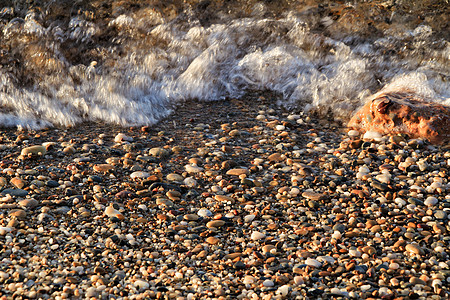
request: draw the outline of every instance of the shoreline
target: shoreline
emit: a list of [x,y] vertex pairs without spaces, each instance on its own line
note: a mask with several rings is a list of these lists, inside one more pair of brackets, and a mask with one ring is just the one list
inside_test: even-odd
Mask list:
[[[38,131],[2,130],[2,143],[0,217],[0,238],[3,247],[0,252],[0,290],[5,300],[14,297],[47,298],[176,299],[298,299],[363,298],[403,299],[420,298],[444,299],[449,296],[449,217],[450,204],[448,174],[450,150],[446,145],[434,146],[420,140],[409,140],[401,136],[383,138],[379,141],[363,141],[353,132],[350,138],[337,123],[279,110],[271,100],[271,95],[254,95],[252,99],[217,102],[185,102],[169,117],[152,126],[128,128],[90,123],[66,129],[61,128]],[[46,143],[45,155],[20,154],[26,147]]]

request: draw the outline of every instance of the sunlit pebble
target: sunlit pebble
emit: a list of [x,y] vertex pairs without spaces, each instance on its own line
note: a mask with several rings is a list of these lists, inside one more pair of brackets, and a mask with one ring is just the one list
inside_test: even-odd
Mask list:
[[358,137],[360,135],[359,131],[355,130],[351,130],[348,132],[348,136],[351,137]]
[[304,284],[304,280],[302,276],[295,276],[294,279],[294,283],[298,285]]
[[318,268],[322,266],[322,262],[321,264],[318,260],[309,258],[307,260],[306,258],[305,264],[309,266],[312,266]]
[[434,197],[431,196],[427,198],[424,202],[425,205],[429,206],[433,206],[437,204],[438,203],[438,199]]
[[349,251],[349,255],[353,257],[361,257],[362,253],[358,250],[354,249],[350,249]]
[[342,235],[339,231],[335,231],[332,235],[332,239],[333,238],[337,240],[341,238],[342,236]]
[[266,280],[261,284],[265,287],[273,287],[275,285],[273,281],[268,279]]
[[255,218],[255,215],[253,214],[248,214],[250,215],[246,215],[244,218],[244,222],[248,223],[252,222]]
[[389,264],[389,268],[393,270],[395,270],[399,269],[400,265],[397,263],[393,262]]
[[382,138],[382,134],[378,132],[374,131],[368,131],[363,135],[363,139],[368,140],[380,140]]
[[253,231],[251,235],[251,239],[254,240],[259,240],[265,238],[265,234],[257,231]]
[[203,209],[198,210],[197,214],[202,217],[212,217],[213,215],[213,213],[209,210],[205,208],[201,208]]

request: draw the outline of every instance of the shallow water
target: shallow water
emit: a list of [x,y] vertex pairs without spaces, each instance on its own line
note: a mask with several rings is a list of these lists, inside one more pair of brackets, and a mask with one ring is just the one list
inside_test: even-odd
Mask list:
[[372,94],[384,90],[407,90],[441,103],[450,105],[449,65],[450,43],[430,21],[408,21],[407,15],[402,18],[400,8],[377,6],[378,12],[368,17],[373,24],[369,28],[360,14],[367,8],[357,2],[344,5],[330,2],[327,6],[321,6],[313,1],[301,1],[295,5],[289,5],[281,1],[278,7],[273,2],[235,1],[228,6],[218,0],[198,3],[188,2],[169,5],[156,1],[81,1],[78,8],[65,1],[52,1],[36,6],[27,5],[25,1],[14,1],[3,7],[0,13],[1,50],[0,55],[0,102],[2,107],[0,125],[37,128],[51,126],[70,126],[85,121],[100,121],[122,125],[152,124],[165,117],[184,100],[213,101],[241,97],[251,91],[273,91],[281,96],[274,101],[287,108],[333,112],[336,117],[346,118]]

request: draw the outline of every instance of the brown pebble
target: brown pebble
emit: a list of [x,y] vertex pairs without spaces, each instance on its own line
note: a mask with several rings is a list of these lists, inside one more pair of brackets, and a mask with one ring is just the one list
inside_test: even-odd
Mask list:
[[207,238],[206,241],[209,244],[213,245],[217,244],[220,240],[220,239],[213,236],[211,236]]
[[248,169],[238,168],[234,168],[236,169],[231,169],[226,172],[227,175],[232,175],[236,176],[243,175],[243,174],[247,175],[249,174],[249,170]]
[[225,223],[225,221],[221,220],[213,220],[211,221],[210,221],[205,225],[209,228],[215,228],[223,226]]
[[21,178],[15,177],[10,180],[10,183],[16,187],[16,188],[21,189],[26,185],[26,181],[22,180]]
[[20,209],[15,209],[17,210],[12,210],[9,215],[12,217],[14,217],[20,220],[22,220],[26,218],[27,214],[24,210]]
[[417,244],[408,244],[405,246],[405,250],[411,253],[416,254],[423,255],[424,253],[423,249]]

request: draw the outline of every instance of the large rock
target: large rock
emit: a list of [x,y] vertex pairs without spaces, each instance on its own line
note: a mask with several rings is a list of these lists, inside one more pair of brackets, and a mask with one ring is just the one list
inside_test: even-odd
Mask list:
[[428,102],[421,98],[412,94],[406,93],[380,93],[373,96],[351,119],[348,124],[349,128],[356,129],[360,131],[376,131],[385,134],[394,134],[403,133],[408,135],[412,138],[424,138],[433,143],[439,143],[450,140],[450,107],[445,106],[432,102]]

